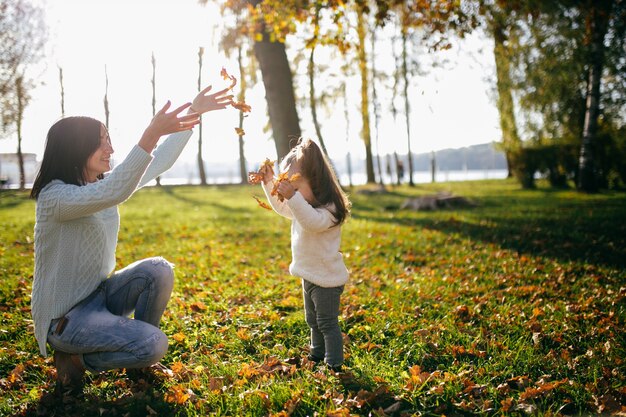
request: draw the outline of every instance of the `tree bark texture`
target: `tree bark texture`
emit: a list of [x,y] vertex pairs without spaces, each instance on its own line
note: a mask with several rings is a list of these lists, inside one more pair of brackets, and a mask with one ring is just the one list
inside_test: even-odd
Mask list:
[[266,94],[269,116],[278,158],[282,159],[296,142],[290,143],[290,139],[300,137],[301,131],[296,106],[292,75],[287,57],[284,43],[270,41],[266,33],[261,41],[255,41],[254,50],[261,71]]
[[513,160],[512,155],[521,145],[521,141],[518,134],[514,110],[514,104],[512,94],[512,85],[509,53],[507,49],[506,43],[505,26],[494,17],[494,21],[491,28],[494,41],[494,53],[496,68],[496,84],[498,96],[497,101],[502,137],[502,144],[506,159],[508,168],[508,178],[512,177],[512,166]]
[[369,88],[367,62],[365,49],[366,37],[366,23],[364,14],[360,11],[357,12],[357,29],[359,42],[358,47],[358,54],[359,68],[361,76],[361,106],[362,128],[362,139],[364,143],[366,154],[366,171],[367,183],[375,183],[375,178],[371,145],[370,119],[369,114]]
[[593,149],[595,145],[600,102],[600,86],[604,61],[604,41],[613,4],[613,0],[599,0],[592,5],[588,15],[588,38],[590,42],[590,47],[588,71],[588,81],[586,97],[586,106],[582,141],[579,162],[578,190],[594,193],[598,191],[598,183],[594,151]]

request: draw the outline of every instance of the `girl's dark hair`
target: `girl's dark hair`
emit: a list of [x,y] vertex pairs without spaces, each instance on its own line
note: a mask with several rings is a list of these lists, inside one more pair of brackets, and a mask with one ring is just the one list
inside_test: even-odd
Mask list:
[[47,134],[46,145],[42,162],[30,194],[31,198],[37,199],[42,189],[53,180],[58,179],[67,184],[81,185],[85,183],[84,173],[88,158],[100,147],[101,122],[93,118],[80,116],[62,118],[51,126]]
[[350,213],[351,204],[346,195],[341,188],[331,165],[325,155],[320,149],[316,143],[309,139],[304,140],[300,138],[297,145],[285,157],[283,163],[288,165],[296,160],[299,166],[301,175],[308,181],[316,201],[314,207],[324,206],[332,203],[334,207],[335,224],[338,225],[344,222]]

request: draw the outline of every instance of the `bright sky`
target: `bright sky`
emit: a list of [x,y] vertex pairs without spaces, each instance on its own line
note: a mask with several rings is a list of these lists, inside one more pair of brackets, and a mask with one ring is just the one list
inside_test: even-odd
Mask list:
[[[66,115],[88,115],[104,121],[105,63],[107,68],[109,84],[110,131],[118,162],[127,154],[151,119],[151,52],[156,56],[157,109],[170,98],[175,106],[191,100],[197,92],[198,46],[204,46],[203,85],[225,86],[218,74],[223,65],[234,75],[239,75],[235,59],[226,59],[218,50],[219,30],[213,29],[221,20],[215,5],[199,6],[196,0],[46,0],[46,17],[49,30],[48,52],[44,65],[35,73],[41,84],[32,93],[32,100],[25,112],[23,124],[23,152],[35,152],[41,159],[47,130],[61,115],[58,66],[63,67]],[[492,98],[493,58],[491,45],[475,36],[440,55],[448,61],[448,65],[415,78],[410,90],[411,111],[412,150],[417,153],[501,140],[497,112]],[[342,100],[336,103],[331,114],[321,111],[322,129],[331,158],[343,158],[348,148],[354,156],[364,156],[360,134],[361,124],[358,113],[360,85],[358,79],[346,79],[350,103],[350,139],[346,140]],[[208,162],[238,160],[238,146],[234,128],[238,124],[238,112],[230,109],[205,115],[203,119],[204,158]],[[245,151],[251,166],[267,157],[275,157],[275,149],[269,132],[262,132],[268,121],[263,85],[260,79],[248,94],[246,101],[253,109],[245,121]],[[405,119],[399,118],[395,124],[384,102],[379,136],[381,153],[406,152]],[[308,109],[299,111],[303,136],[316,138]],[[394,66],[390,48],[378,47],[378,69]],[[197,132],[181,157],[182,161],[194,161],[197,150]],[[0,152],[15,152],[17,140],[13,137],[0,141]],[[309,88],[304,84],[300,89],[303,95]],[[320,93],[324,86],[321,81],[318,85]],[[320,60],[331,59],[320,54]]]

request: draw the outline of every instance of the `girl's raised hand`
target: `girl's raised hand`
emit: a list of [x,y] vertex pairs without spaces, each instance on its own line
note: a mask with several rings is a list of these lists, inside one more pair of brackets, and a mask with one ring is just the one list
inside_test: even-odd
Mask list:
[[208,94],[212,87],[213,86],[208,86],[195,97],[190,107],[190,111],[200,114],[210,111],[223,109],[232,104],[233,102],[233,95],[226,95],[230,88],[223,89],[213,94]]
[[259,172],[263,177],[263,182],[267,184],[268,183],[272,181],[274,177],[274,172],[272,166],[265,164],[263,165],[262,165],[259,171]]
[[172,103],[168,100],[166,104],[156,113],[151,122],[144,132],[138,144],[141,147],[150,154],[161,136],[191,129],[200,122],[199,114],[194,112],[179,117],[180,113],[191,106],[191,103],[187,103],[179,107],[168,113],[167,111]]

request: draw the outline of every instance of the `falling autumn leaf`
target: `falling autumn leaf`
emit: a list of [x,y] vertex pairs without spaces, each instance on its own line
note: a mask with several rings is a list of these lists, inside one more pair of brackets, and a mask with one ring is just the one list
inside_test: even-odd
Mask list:
[[251,110],[251,106],[242,101],[232,102],[231,106],[239,110],[244,113],[250,112]]
[[253,197],[257,202],[259,206],[267,210],[272,210],[271,206],[270,206],[266,203],[258,198],[259,197],[254,196]]
[[237,84],[237,80],[234,76],[230,75],[224,67],[221,68],[220,74],[224,80],[230,80],[231,82],[231,84],[228,89],[230,90],[231,89]]
[[248,182],[251,184],[258,184],[262,182],[263,180],[263,174],[262,172],[265,167],[268,167],[273,170],[273,167],[275,163],[276,162],[269,159],[270,158],[266,158],[257,171],[252,171],[248,173]]

